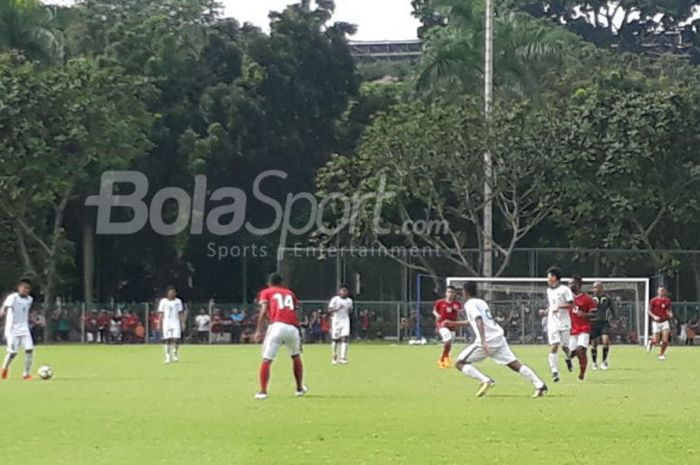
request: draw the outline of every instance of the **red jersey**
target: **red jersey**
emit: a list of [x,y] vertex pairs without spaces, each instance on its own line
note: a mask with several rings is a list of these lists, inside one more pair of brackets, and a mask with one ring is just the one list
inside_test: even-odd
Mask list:
[[658,317],[660,322],[664,322],[669,320],[670,318],[669,312],[671,311],[671,300],[667,297],[656,297],[650,300],[650,312],[657,317]]
[[449,302],[445,299],[441,299],[436,301],[434,305],[435,310],[439,316],[438,319],[437,324],[440,325],[446,321],[457,321],[459,313],[463,305],[457,300]]
[[268,303],[268,312],[270,323],[280,322],[299,327],[299,322],[297,317],[296,308],[299,302],[297,296],[290,290],[283,287],[271,286],[261,291],[258,299],[259,303]]
[[[571,335],[578,335],[584,333],[590,334],[591,330],[591,320],[584,316],[575,314],[572,310],[571,315],[572,326]],[[574,307],[578,309],[581,312],[589,314],[597,310],[597,304],[594,299],[585,293],[574,296]]]

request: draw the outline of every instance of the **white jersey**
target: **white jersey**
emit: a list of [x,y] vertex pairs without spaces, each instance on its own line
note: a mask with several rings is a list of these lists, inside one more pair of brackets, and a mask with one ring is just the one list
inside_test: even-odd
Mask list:
[[4,302],[2,308],[5,314],[5,338],[8,339],[14,337],[30,335],[29,324],[29,314],[32,306],[33,300],[32,296],[22,297],[16,292],[9,295]]
[[163,329],[168,328],[180,328],[180,313],[184,311],[182,301],[178,298],[171,300],[164,298],[159,301],[158,312],[163,315],[162,325]]
[[564,309],[558,309],[559,306],[568,303],[574,303],[574,298],[573,293],[568,286],[561,284],[555,288],[547,288],[548,308],[548,327],[550,331],[557,330],[567,330],[571,328],[571,322],[569,310]]
[[330,300],[328,307],[333,310],[338,310],[332,313],[332,320],[349,320],[353,307],[353,303],[352,299],[348,297],[344,298],[339,296],[335,296]]
[[488,305],[483,299],[473,298],[467,301],[464,305],[464,309],[467,315],[468,320],[476,336],[475,346],[484,346],[476,323],[477,318],[481,318],[483,322],[484,334],[487,345],[496,347],[506,343],[503,328],[496,322],[491,313]]

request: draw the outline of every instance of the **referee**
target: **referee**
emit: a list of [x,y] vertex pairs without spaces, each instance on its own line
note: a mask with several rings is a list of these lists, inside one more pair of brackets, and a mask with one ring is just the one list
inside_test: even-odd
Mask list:
[[604,371],[609,368],[608,359],[610,348],[610,334],[609,329],[610,325],[610,321],[614,319],[614,313],[612,300],[604,293],[603,283],[599,282],[595,282],[593,286],[594,294],[594,299],[597,303],[597,311],[594,315],[592,321],[591,341],[592,345],[591,352],[593,362],[592,369],[598,370],[597,357],[598,352],[597,347],[602,341],[603,347],[603,361],[601,367]]

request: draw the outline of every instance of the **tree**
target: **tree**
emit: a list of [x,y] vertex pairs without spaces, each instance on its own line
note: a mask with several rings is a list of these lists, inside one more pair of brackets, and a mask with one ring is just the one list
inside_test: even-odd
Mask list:
[[[565,158],[553,118],[544,111],[535,111],[524,105],[496,112],[492,137],[485,137],[485,120],[478,103],[472,101],[461,107],[442,102],[422,105],[414,103],[400,104],[377,118],[363,139],[357,158],[335,157],[319,174],[320,197],[332,197],[339,192],[358,201],[373,193],[381,193],[381,200],[357,203],[348,227],[333,233],[341,237],[343,245],[373,246],[386,249],[396,246],[430,248],[450,264],[452,272],[480,275],[482,223],[480,216],[485,199],[483,193],[483,153],[487,148],[493,153],[495,176],[492,184],[496,215],[495,246],[498,258],[497,277],[507,268],[516,245],[554,210],[561,183],[556,175],[564,175]],[[415,263],[396,256],[405,266],[438,275],[435,265],[422,258]],[[406,227],[418,221],[439,226],[420,230]],[[320,242],[327,242],[336,237],[319,237]],[[336,220],[335,228],[342,224],[342,220]],[[475,258],[472,249],[478,250]]]
[[572,152],[577,154],[576,165],[570,171],[572,175],[567,200],[558,215],[565,224],[575,225],[570,229],[573,245],[585,247],[615,247],[641,250],[651,258],[657,270],[667,271],[672,259],[656,251],[684,247],[677,240],[684,236],[678,232],[693,227],[700,205],[697,194],[700,184],[700,163],[695,149],[700,141],[697,130],[700,119],[700,100],[695,88],[669,87],[665,89],[646,83],[651,89],[633,85],[619,70],[602,77],[601,82],[580,88],[571,102],[570,112],[566,120],[568,127],[566,142]]
[[698,29],[700,23],[696,16],[696,10],[700,3],[696,0],[673,0],[661,2],[653,0],[634,0],[622,2],[611,2],[599,0],[511,0],[511,3],[537,18],[547,18],[555,24],[566,28],[599,47],[614,48],[620,51],[643,53],[651,46],[663,41],[663,33],[678,34],[667,41],[666,50],[674,50],[680,37],[684,42],[692,44],[691,54],[696,62],[700,56]]
[[31,59],[50,64],[63,62],[64,50],[63,35],[59,27],[58,12],[60,8],[53,6],[45,6],[38,0],[0,0],[0,53],[15,50],[19,51]]
[[36,279],[48,305],[52,304],[61,276],[61,266],[72,265],[71,246],[65,238],[65,219],[69,204],[84,185],[99,177],[103,170],[127,167],[132,160],[146,153],[150,145],[147,136],[151,121],[142,101],[150,87],[140,80],[127,78],[116,68],[102,69],[89,60],[74,60],[65,66],[41,69],[20,59],[0,55],[0,163],[4,167],[0,176],[0,210],[9,221],[25,272]]
[[[497,11],[494,23],[495,90],[504,97],[535,98],[542,97],[548,89],[549,84],[564,68],[577,60],[581,45],[575,36],[564,30],[534,19],[527,15],[501,8]],[[475,95],[481,93],[483,88],[484,38],[484,7],[482,2],[463,2],[456,0],[434,0],[430,6],[440,12],[446,20],[446,25],[432,28],[424,37],[424,54],[418,66],[417,77],[417,87],[420,92],[430,95]]]

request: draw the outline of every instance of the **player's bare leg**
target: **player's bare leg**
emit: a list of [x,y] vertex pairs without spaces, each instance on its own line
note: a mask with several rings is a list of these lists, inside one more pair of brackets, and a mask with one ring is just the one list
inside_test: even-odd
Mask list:
[[574,355],[578,358],[579,364],[579,371],[578,380],[584,380],[588,362],[587,355],[587,348],[578,346],[574,353]]
[[0,375],[3,380],[7,380],[9,373],[9,368],[12,362],[16,357],[18,353],[7,352],[2,365],[2,370],[1,375]]
[[486,394],[488,390],[495,386],[495,380],[487,376],[471,364],[461,360],[460,360],[455,364],[456,369],[466,376],[476,379],[481,383],[479,390],[477,392],[477,397],[482,397]]
[[666,330],[662,332],[661,337],[661,348],[660,353],[658,357],[659,360],[666,360],[666,356],[665,354],[669,344],[670,336],[670,331]]
[[259,371],[260,389],[255,395],[255,399],[264,400],[262,399],[267,399],[268,395],[267,394],[268,385],[270,377],[270,369],[272,360],[263,358]]
[[542,397],[547,391],[548,393],[548,388],[544,382],[540,379],[532,369],[527,366],[522,364],[519,360],[517,360],[507,365],[510,369],[514,371],[530,381],[535,388],[535,392],[532,397]]
[[654,333],[649,341],[647,345],[647,352],[651,352],[651,351],[657,344],[660,338],[661,334],[658,333]]
[[347,364],[349,363],[348,356],[349,342],[349,338],[347,337],[342,337],[340,343],[340,354],[339,363],[343,364]]
[[303,396],[307,392],[308,388],[304,385],[303,380],[303,364],[300,355],[292,356],[293,366],[293,371],[296,383],[296,396]]

